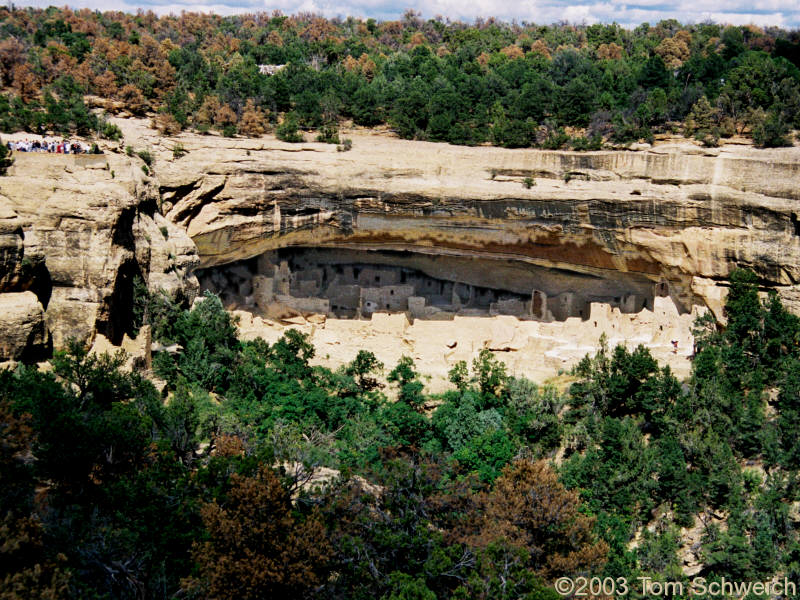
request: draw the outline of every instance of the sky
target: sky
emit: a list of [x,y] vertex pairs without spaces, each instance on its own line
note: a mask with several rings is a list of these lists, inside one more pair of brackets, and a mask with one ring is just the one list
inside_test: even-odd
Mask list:
[[134,12],[138,9],[152,10],[158,14],[178,14],[182,11],[201,11],[227,15],[241,13],[279,10],[286,14],[301,12],[313,12],[329,17],[371,17],[381,20],[397,19],[409,8],[416,10],[426,19],[439,15],[452,20],[472,21],[477,17],[494,17],[507,21],[515,20],[546,24],[563,21],[588,24],[616,22],[625,26],[635,26],[643,22],[656,23],[661,20],[673,18],[683,23],[693,23],[711,20],[719,23],[773,25],[789,28],[800,28],[800,0],[674,0],[670,2],[663,0],[602,1],[588,0],[570,1],[562,0],[275,0],[119,0],[112,2],[108,0],[15,0],[15,6],[45,6],[67,4],[73,8],[110,9]]

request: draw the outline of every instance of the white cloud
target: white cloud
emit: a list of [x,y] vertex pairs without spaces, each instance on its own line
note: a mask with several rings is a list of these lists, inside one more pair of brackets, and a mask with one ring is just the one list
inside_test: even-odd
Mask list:
[[[298,12],[317,12],[329,17],[339,16],[374,17],[380,19],[399,18],[407,8],[413,8],[427,17],[439,15],[455,20],[472,20],[477,17],[493,16],[505,20],[526,21],[547,24],[566,20],[577,23],[616,22],[630,27],[645,22],[655,23],[663,19],[674,19],[686,23],[712,20],[720,23],[771,25],[800,27],[800,7],[797,0],[762,0],[755,4],[752,0],[680,0],[669,2],[662,0],[623,0],[570,2],[566,0],[523,0],[519,2],[504,0],[359,0],[208,0],[121,0],[113,8],[133,12],[140,8],[164,14],[186,11],[201,11],[227,15],[246,12],[281,10],[286,14]],[[70,6],[104,10],[110,8],[107,0],[66,0]],[[16,6],[49,6],[54,0],[16,0]]]

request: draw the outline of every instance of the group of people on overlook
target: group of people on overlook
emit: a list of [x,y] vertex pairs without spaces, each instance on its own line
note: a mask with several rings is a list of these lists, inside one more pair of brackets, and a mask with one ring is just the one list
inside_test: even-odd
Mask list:
[[64,154],[80,154],[101,153],[96,145],[88,146],[79,141],[67,140],[56,140],[38,139],[34,140],[24,139],[26,140],[8,141],[6,145],[10,151],[25,152],[40,152]]

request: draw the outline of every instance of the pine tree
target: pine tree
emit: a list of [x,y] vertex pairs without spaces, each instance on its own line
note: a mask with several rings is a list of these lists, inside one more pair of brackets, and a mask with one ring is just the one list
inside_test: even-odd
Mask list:
[[705,95],[702,95],[692,107],[686,118],[684,130],[687,136],[695,136],[701,139],[708,135],[719,137],[717,125],[719,115],[719,111],[711,106]]
[[254,104],[252,100],[248,100],[244,108],[238,129],[239,132],[249,137],[258,137],[266,132],[266,117],[262,109]]
[[509,544],[525,549],[529,554],[529,568],[546,580],[567,574],[592,572],[601,569],[606,560],[608,545],[603,541],[597,541],[594,535],[595,518],[586,516],[579,511],[580,505],[577,492],[566,490],[558,480],[557,474],[543,461],[519,460],[506,467],[495,483],[493,491],[485,497],[483,517],[479,531],[475,532],[469,541],[480,548],[499,540],[506,540]]
[[195,544],[193,555],[199,569],[198,575],[182,582],[186,589],[208,598],[239,598],[243,600],[300,598],[325,580],[326,565],[333,551],[327,541],[321,520],[313,515],[302,521],[295,518],[289,493],[270,469],[262,467],[255,476],[249,477],[233,474],[230,478],[231,487],[225,502],[213,501],[203,506],[200,512],[209,537],[208,541]]

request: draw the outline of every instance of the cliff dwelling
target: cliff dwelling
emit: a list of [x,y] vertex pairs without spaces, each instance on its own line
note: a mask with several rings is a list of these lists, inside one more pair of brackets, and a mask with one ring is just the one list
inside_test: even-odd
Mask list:
[[591,303],[601,303],[617,308],[623,313],[636,313],[654,307],[654,297],[669,295],[669,285],[630,273],[612,272],[605,276],[542,267],[514,260],[500,260],[399,251],[368,251],[344,248],[315,248],[297,247],[268,252],[254,258],[197,271],[201,289],[219,294],[227,306],[252,310],[274,316],[278,313],[313,313],[341,319],[369,319],[375,313],[406,313],[410,319],[449,320],[457,316],[486,316],[509,315],[519,319],[552,322],[575,318],[589,320]]

